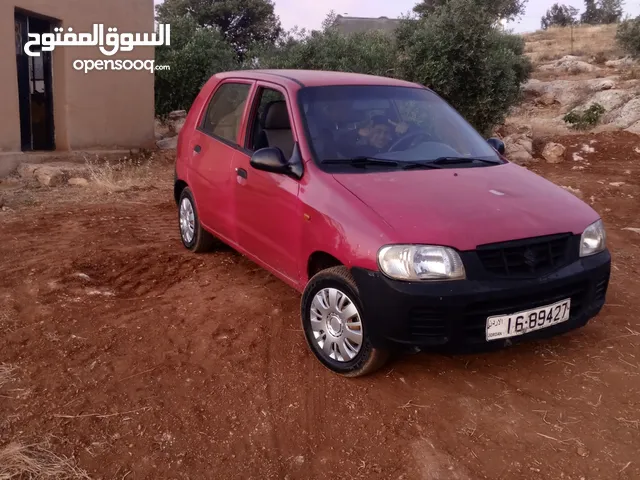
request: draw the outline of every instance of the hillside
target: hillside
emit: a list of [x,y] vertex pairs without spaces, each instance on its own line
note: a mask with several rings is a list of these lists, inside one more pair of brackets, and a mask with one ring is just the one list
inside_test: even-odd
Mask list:
[[615,43],[616,25],[604,25],[569,28],[554,28],[525,35],[527,53],[535,67],[531,79],[524,87],[525,97],[523,103],[513,109],[505,124],[499,130],[506,142],[510,153],[519,157],[516,161],[526,162],[531,156],[536,157],[536,145],[544,145],[544,139],[553,136],[585,133],[575,129],[562,118],[571,111],[581,113],[596,103],[604,107],[604,113],[596,124],[586,129],[587,132],[625,131],[640,134],[640,64],[624,56]]

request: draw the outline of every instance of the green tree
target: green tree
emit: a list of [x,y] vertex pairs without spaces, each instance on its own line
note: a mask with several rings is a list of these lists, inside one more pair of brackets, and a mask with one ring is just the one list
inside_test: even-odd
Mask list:
[[282,30],[279,19],[275,14],[273,0],[166,0],[156,7],[156,19],[162,23],[173,23],[177,20],[186,16],[191,16],[200,27],[208,27],[217,29],[227,42],[234,47],[239,59],[243,59],[247,51],[256,44],[273,44],[281,34]]
[[[512,20],[524,14],[526,4],[528,0],[475,0],[479,7],[484,9],[496,17]],[[412,9],[419,17],[425,17],[435,12],[438,8],[447,4],[451,0],[423,0]]]
[[155,75],[155,92],[156,114],[162,116],[174,110],[189,109],[193,101],[206,81],[215,73],[238,68],[236,52],[224,39],[216,29],[199,26],[195,20],[188,15],[171,22],[172,31],[171,46],[161,46],[156,49],[156,65],[169,65],[170,70],[158,70]]
[[333,25],[335,15],[331,12],[324,21],[322,30],[310,32],[294,30],[283,36],[274,47],[264,46],[252,52],[254,58],[248,62],[247,67],[270,68],[286,68],[353,72],[394,77],[397,61],[393,35],[378,31],[372,31],[349,34],[342,34]]
[[581,23],[586,24],[595,24],[599,23],[599,12],[598,8],[596,4],[596,0],[585,0],[585,10],[581,16]]
[[622,19],[624,0],[585,0],[585,11],[581,17],[581,23],[588,24],[594,25],[599,24],[606,24],[617,23]]
[[624,51],[637,58],[640,58],[640,15],[634,19],[629,19],[621,23],[618,29],[616,37],[617,41]]
[[623,13],[623,0],[600,0],[599,3],[601,13],[600,14],[601,23],[606,24],[618,23],[622,19]]
[[563,27],[577,23],[578,10],[573,7],[556,3],[550,8],[542,18],[541,23],[541,28],[545,30],[552,26],[559,26]]
[[524,52],[524,40],[518,36],[504,33],[495,27],[495,16],[491,10],[479,8],[475,0],[451,0],[420,21],[405,21],[397,32],[399,67],[398,74],[402,78],[429,86],[451,103],[458,110],[481,132],[488,134],[493,127],[503,121],[509,108],[521,98],[521,84],[528,79],[532,67]]

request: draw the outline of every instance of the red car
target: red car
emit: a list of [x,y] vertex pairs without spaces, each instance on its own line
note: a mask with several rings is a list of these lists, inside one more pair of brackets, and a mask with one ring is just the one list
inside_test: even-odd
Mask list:
[[597,212],[570,193],[504,158],[504,144],[496,139],[484,140],[449,104],[432,91],[420,85],[393,79],[348,73],[286,70],[256,70],[216,74],[206,83],[189,112],[178,141],[174,196],[178,206],[181,237],[185,247],[194,252],[204,252],[219,238],[302,293],[301,314],[304,333],[312,352],[328,368],[347,377],[368,374],[383,365],[394,346],[429,347],[506,346],[521,340],[556,335],[585,325],[604,306],[611,265],[604,226]]

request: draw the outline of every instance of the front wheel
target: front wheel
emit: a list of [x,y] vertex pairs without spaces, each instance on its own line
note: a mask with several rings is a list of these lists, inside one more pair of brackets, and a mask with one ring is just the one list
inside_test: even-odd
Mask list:
[[382,367],[390,357],[387,350],[372,347],[362,316],[363,311],[355,281],[346,267],[340,266],[321,271],[310,280],[304,292],[301,303],[301,313],[304,333],[311,350],[324,366],[336,373],[349,377],[363,376],[372,373]]

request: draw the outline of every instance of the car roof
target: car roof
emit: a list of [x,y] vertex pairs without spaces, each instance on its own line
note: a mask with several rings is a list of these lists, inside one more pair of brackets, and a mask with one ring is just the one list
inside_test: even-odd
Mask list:
[[255,70],[244,70],[218,73],[215,76],[221,79],[232,78],[239,78],[270,81],[279,80],[281,84],[286,81],[294,83],[301,87],[309,87],[339,85],[374,85],[385,86],[424,87],[418,84],[392,78],[356,73],[330,71],[283,69],[257,69]]

